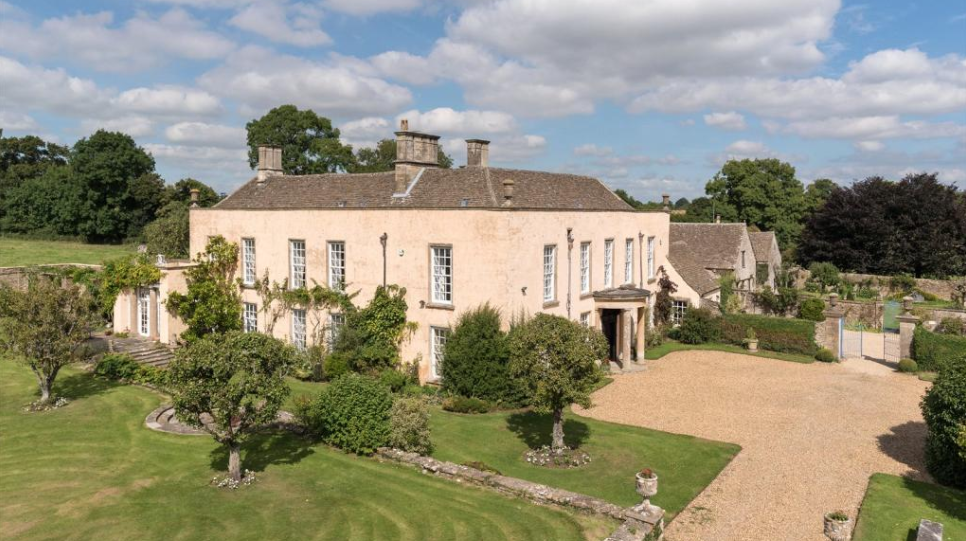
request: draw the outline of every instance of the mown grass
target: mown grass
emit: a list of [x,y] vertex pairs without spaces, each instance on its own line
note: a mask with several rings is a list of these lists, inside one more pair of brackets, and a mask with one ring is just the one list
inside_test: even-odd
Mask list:
[[432,437],[435,447],[433,457],[458,463],[481,461],[507,475],[590,495],[624,506],[636,505],[642,501],[635,491],[634,473],[645,467],[653,468],[660,475],[660,489],[653,501],[667,511],[669,519],[679,512],[708,485],[741,449],[736,445],[590,419],[568,412],[565,418],[565,442],[588,452],[592,458],[591,464],[575,469],[549,469],[528,464],[522,457],[527,449],[550,444],[551,424],[550,416],[527,412],[502,412],[477,415],[464,415],[435,410],[431,418]]
[[660,345],[645,349],[645,358],[651,360],[658,359],[672,352],[694,350],[706,350],[727,352],[753,356],[807,364],[815,362],[813,357],[799,354],[775,352],[760,350],[756,352],[750,352],[743,347],[730,344],[709,343],[703,344],[686,344],[678,342],[667,341]]
[[853,539],[857,541],[896,541],[916,538],[915,533],[922,518],[944,524],[944,539],[952,541],[966,539],[966,492],[886,474],[873,474],[870,479],[869,486],[860,511]]
[[145,415],[165,398],[140,387],[111,384],[78,370],[64,370],[55,385],[55,392],[72,400],[67,407],[47,413],[23,413],[22,406],[36,398],[36,383],[28,370],[0,359],[0,538],[24,540],[85,539],[199,540],[214,539],[255,540],[274,539],[375,540],[526,540],[602,538],[613,524],[539,506],[424,475],[411,469],[347,455],[287,433],[266,433],[243,447],[243,467],[257,471],[258,483],[236,492],[209,487],[210,478],[226,468],[226,454],[207,436],[179,436],[151,431],[143,425]]
[[98,245],[75,242],[35,240],[30,240],[0,237],[0,267],[7,267],[52,264],[64,263],[99,264],[106,260],[135,252],[137,247],[131,244],[121,245]]

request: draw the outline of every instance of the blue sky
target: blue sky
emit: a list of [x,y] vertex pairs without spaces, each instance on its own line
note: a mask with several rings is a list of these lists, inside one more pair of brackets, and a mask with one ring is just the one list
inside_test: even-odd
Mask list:
[[775,157],[791,162],[804,182],[825,177],[843,183],[873,175],[896,178],[913,171],[939,172],[942,181],[966,186],[966,3],[945,1],[852,3],[833,0],[672,0],[628,1],[508,0],[114,0],[77,2],[0,0],[0,123],[5,135],[35,133],[69,145],[100,127],[127,132],[155,156],[159,170],[169,183],[190,175],[227,192],[251,177],[245,157],[244,123],[278,105],[292,103],[331,118],[355,148],[391,135],[400,118],[408,118],[412,128],[439,134],[458,164],[465,160],[463,138],[492,139],[491,161],[494,165],[590,174],[645,200],[658,200],[662,192],[694,198],[726,158]]

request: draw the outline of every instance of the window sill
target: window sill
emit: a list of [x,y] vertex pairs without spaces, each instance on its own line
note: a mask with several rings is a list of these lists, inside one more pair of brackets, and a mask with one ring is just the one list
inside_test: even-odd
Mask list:
[[543,303],[543,308],[551,308],[556,307],[560,305],[559,301],[553,300],[555,301],[548,301]]
[[425,307],[426,308],[444,310],[455,311],[455,308],[453,304],[428,303],[426,302]]
[[581,293],[579,297],[579,300],[583,300],[588,299],[593,297],[593,293],[592,292],[588,292],[586,293]]

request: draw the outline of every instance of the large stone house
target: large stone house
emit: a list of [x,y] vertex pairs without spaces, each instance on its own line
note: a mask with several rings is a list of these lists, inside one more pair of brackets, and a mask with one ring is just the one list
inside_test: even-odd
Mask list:
[[[245,330],[266,330],[260,297],[251,285],[267,273],[271,280],[287,280],[291,287],[317,283],[361,292],[354,302],[364,305],[380,284],[397,284],[406,288],[407,318],[419,327],[400,347],[403,361],[417,361],[422,381],[438,379],[442,345],[460,313],[487,302],[501,310],[507,321],[513,314],[547,312],[600,328],[611,343],[611,359],[624,364],[643,353],[646,312],[651,309],[660,266],[666,267],[674,280],[681,280],[668,261],[669,212],[636,212],[596,179],[577,175],[489,167],[487,140],[467,140],[467,166],[443,170],[436,165],[439,137],[410,131],[404,123],[397,135],[397,158],[394,172],[363,174],[284,175],[281,170],[281,148],[260,147],[257,175],[215,206],[190,210],[190,254],[200,253],[211,236],[220,235],[240,246],[239,274],[243,284]],[[114,328],[172,343],[183,328],[163,310],[167,291],[184,288],[183,266],[166,265],[160,285],[119,296]],[[339,313],[317,315],[296,309],[284,314],[274,327],[274,334],[303,348],[313,342],[313,316],[336,330],[342,320]]]

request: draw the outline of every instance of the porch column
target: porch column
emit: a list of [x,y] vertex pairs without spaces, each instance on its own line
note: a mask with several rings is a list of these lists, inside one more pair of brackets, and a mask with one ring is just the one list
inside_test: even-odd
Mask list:
[[129,291],[128,296],[130,303],[130,309],[128,329],[129,334],[133,336],[137,335],[139,331],[138,308],[139,297],[137,288],[133,288]]
[[149,288],[149,301],[148,305],[149,315],[149,337],[156,340],[159,336],[158,305],[158,291],[154,288]]
[[644,361],[646,325],[647,318],[646,316],[647,306],[638,309],[637,331],[636,338],[636,357],[635,361]]
[[631,347],[632,325],[632,311],[629,309],[623,309],[621,319],[622,326],[621,339],[622,363],[626,364],[631,361]]
[[595,308],[596,319],[595,326],[598,331],[603,332],[602,317],[603,309],[599,308]]

